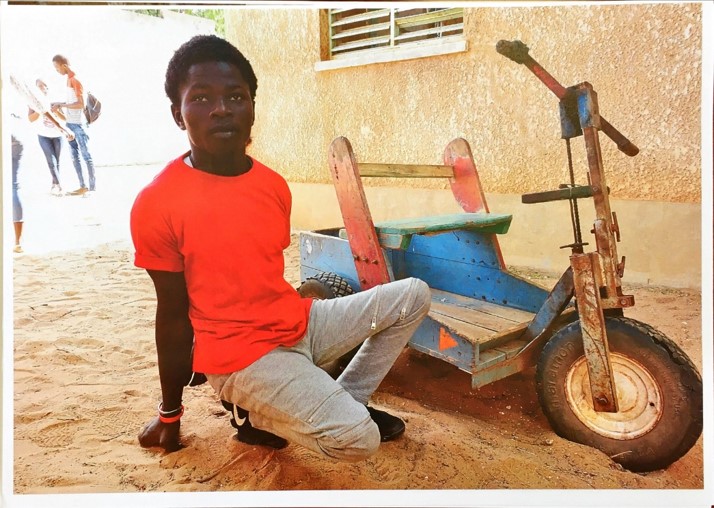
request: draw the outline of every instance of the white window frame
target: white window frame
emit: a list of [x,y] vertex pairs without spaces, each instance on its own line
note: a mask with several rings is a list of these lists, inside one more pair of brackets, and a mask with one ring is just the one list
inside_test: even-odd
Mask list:
[[[438,38],[434,38],[413,42],[408,41],[409,35],[396,35],[400,21],[406,22],[412,18],[395,18],[396,12],[406,8],[375,8],[371,10],[382,20],[389,13],[389,21],[380,22],[383,31],[389,22],[389,36],[383,35],[382,40],[386,42],[388,36],[389,44],[385,46],[332,55],[333,34],[331,21],[332,17],[331,13],[339,13],[350,9],[328,9],[326,26],[328,31],[327,35],[330,52],[326,59],[315,63],[315,70],[320,71],[373,64],[378,63],[391,62],[467,51],[468,47],[464,34],[463,25],[464,8],[451,8],[441,12],[447,15],[458,15],[460,10],[462,20],[460,24],[451,27],[462,30],[459,33]],[[433,30],[423,30],[421,33],[432,32]]]

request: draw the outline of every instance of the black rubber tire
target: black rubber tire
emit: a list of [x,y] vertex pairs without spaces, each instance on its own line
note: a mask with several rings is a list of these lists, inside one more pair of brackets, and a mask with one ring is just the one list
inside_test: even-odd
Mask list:
[[305,280],[298,289],[298,293],[303,297],[310,297],[318,299],[328,299],[350,295],[354,292],[352,288],[345,279],[336,274],[328,272],[323,272]]
[[[594,413],[589,395],[589,386],[579,321],[570,324],[556,332],[542,350],[537,366],[536,375],[537,390],[540,404],[554,431],[560,436],[572,441],[598,448],[624,467],[632,471],[641,472],[665,468],[689,451],[701,434],[703,422],[702,379],[695,366],[681,349],[663,334],[650,326],[635,320],[623,317],[608,317],[605,322],[616,387],[621,387],[618,398],[629,397],[621,406],[619,414]],[[633,387],[637,397],[632,398]]]
[[[347,281],[338,275],[330,272],[323,272],[305,280],[298,289],[298,293],[304,298],[310,297],[317,299],[329,299],[351,295],[354,291]],[[335,361],[319,366],[334,378],[337,378],[354,356],[358,350],[360,345],[353,349]]]

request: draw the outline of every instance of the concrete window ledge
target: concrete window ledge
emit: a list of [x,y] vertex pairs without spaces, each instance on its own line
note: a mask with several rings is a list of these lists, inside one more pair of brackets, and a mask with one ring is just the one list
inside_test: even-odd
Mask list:
[[418,46],[391,48],[383,50],[371,52],[367,52],[361,55],[353,55],[348,57],[331,60],[315,62],[315,68],[317,72],[380,63],[393,62],[455,53],[464,52],[468,49],[467,41],[463,40],[448,42]]

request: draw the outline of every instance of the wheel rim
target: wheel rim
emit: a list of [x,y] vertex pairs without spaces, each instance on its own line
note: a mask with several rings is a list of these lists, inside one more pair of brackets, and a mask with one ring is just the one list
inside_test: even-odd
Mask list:
[[586,357],[579,358],[571,367],[566,378],[566,395],[568,403],[576,416],[583,424],[600,435],[619,440],[634,439],[645,434],[654,428],[661,417],[663,411],[661,390],[655,379],[643,365],[629,357],[616,353],[610,353],[610,359],[615,381],[619,409],[617,413],[596,412],[593,407]]

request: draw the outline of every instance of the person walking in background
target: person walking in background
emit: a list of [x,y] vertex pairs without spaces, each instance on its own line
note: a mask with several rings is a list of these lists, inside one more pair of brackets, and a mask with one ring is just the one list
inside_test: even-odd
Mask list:
[[[67,77],[66,88],[67,98],[65,102],[53,102],[51,106],[54,113],[63,107],[68,127],[74,134],[74,140],[69,142],[73,163],[78,177],[80,188],[68,194],[73,195],[81,195],[95,191],[95,172],[92,158],[88,146],[89,137],[82,126],[83,121],[84,99],[83,87],[70,67],[68,59],[62,55],[58,54],[52,58],[54,67],[59,74]],[[87,168],[89,186],[85,185],[80,158],[80,151]]]
[[12,189],[13,211],[13,220],[15,236],[15,240],[14,253],[22,253],[21,240],[23,225],[23,210],[21,201],[19,198],[19,185],[18,176],[20,161],[23,150],[23,144],[16,138],[14,134],[11,134],[12,173]]
[[[62,195],[62,190],[59,177],[60,169],[60,157],[62,145],[62,135],[64,134],[70,141],[74,139],[74,135],[63,128],[60,122],[64,122],[66,118],[58,108],[53,114],[49,113],[43,114],[29,107],[28,116],[29,121],[33,123],[37,132],[39,143],[45,156],[52,180],[51,193],[55,195]],[[47,97],[48,93],[48,86],[40,79],[36,79],[36,87]]]
[[56,117],[47,111],[40,98],[22,82],[11,75],[10,80],[15,90],[24,100],[12,98],[8,103],[11,109],[10,116],[11,149],[13,221],[15,237],[14,252],[19,253],[23,252],[21,243],[24,221],[24,212],[22,203],[19,196],[19,175],[20,163],[26,142],[26,135],[22,119],[24,115],[21,104],[32,104],[32,107],[43,111],[41,114],[30,109],[31,113],[28,115],[36,121],[42,115],[43,123],[47,122],[55,127],[60,135],[64,134],[69,141],[74,139],[73,133],[64,128]]

